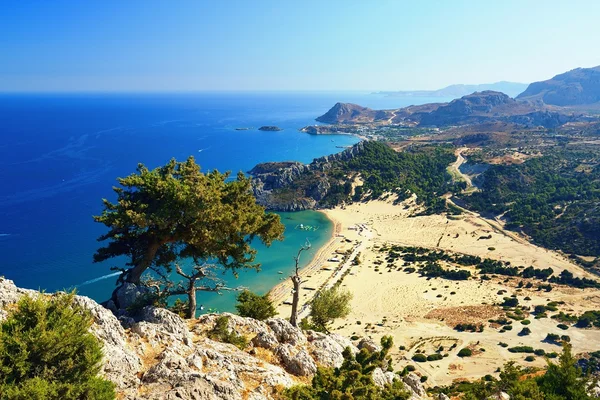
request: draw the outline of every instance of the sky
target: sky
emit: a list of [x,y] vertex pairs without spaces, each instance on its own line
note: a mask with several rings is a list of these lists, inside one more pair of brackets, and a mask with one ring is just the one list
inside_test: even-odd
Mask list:
[[342,0],[263,1],[193,0],[104,0],[40,1],[20,0],[0,2],[0,92],[129,91],[304,90],[308,91],[437,89],[452,84],[492,83],[502,80],[527,83],[545,79],[574,68],[600,65],[600,55],[598,51],[600,0],[524,1]]

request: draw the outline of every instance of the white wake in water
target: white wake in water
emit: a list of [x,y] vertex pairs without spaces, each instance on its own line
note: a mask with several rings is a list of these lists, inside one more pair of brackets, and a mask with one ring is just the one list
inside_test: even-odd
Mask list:
[[75,286],[78,287],[79,287],[94,283],[102,280],[109,279],[109,278],[117,276],[121,274],[121,272],[116,272],[96,278],[86,281],[78,285]]

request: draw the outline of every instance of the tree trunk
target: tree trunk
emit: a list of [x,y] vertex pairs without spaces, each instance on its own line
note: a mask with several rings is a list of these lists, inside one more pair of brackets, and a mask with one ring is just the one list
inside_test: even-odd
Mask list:
[[190,319],[195,319],[196,317],[196,293],[195,282],[190,285],[188,293],[188,307],[187,318]]
[[141,262],[130,269],[128,271],[126,279],[126,282],[131,283],[138,285],[140,282],[142,274],[151,266],[153,261],[160,246],[160,243],[154,243],[149,246],[145,256]]
[[299,326],[297,321],[298,315],[298,308],[300,292],[301,277],[297,274],[291,277],[294,289],[293,293],[292,310],[290,319],[290,323],[295,327]]

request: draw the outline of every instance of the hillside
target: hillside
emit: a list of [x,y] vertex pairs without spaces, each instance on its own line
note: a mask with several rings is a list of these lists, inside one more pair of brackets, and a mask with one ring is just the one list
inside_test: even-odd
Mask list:
[[375,110],[353,104],[338,103],[325,114],[317,118],[316,121],[334,124],[376,124],[429,127],[445,127],[459,125],[469,125],[496,122],[513,123],[553,128],[577,120],[581,116],[575,115],[571,111],[551,109],[545,106],[516,100],[503,93],[494,91],[482,91],[473,93],[447,103],[434,103],[391,110]]
[[349,103],[340,103],[338,102],[325,114],[315,119],[318,121],[325,123],[335,123],[358,122],[367,122],[389,118],[389,112],[384,110],[375,110],[355,104]]
[[570,106],[596,103],[600,101],[600,66],[592,68],[578,68],[555,76],[548,80],[531,83],[527,89],[516,98],[521,100],[540,101],[548,105],[565,106]]

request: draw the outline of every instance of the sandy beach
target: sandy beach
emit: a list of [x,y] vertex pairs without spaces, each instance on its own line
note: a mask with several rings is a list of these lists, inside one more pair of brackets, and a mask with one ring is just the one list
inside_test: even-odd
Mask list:
[[[560,352],[560,347],[543,341],[548,333],[569,334],[575,352],[595,351],[600,340],[600,330],[571,328],[567,332],[557,328],[557,321],[550,318],[538,319],[529,315],[531,335],[518,336],[524,326],[518,321],[513,322],[514,330],[502,332],[487,321],[504,314],[498,305],[504,296],[516,295],[522,305],[531,307],[551,301],[564,301],[560,311],[578,314],[586,310],[600,309],[600,291],[595,289],[577,289],[554,284],[551,292],[538,291],[535,285],[529,289],[516,287],[519,281],[531,281],[523,278],[506,279],[505,275],[486,280],[451,281],[439,278],[429,279],[403,270],[403,260],[398,261],[397,268],[377,267],[377,261],[385,258],[379,250],[385,244],[416,246],[507,261],[516,266],[552,267],[557,275],[564,268],[581,277],[595,278],[559,253],[535,246],[513,232],[504,232],[501,222],[485,219],[474,213],[467,213],[454,217],[438,215],[412,217],[418,208],[414,198],[395,206],[391,200],[360,203],[323,211],[335,223],[336,229],[332,239],[318,253],[309,266],[302,271],[301,317],[308,315],[308,303],[319,288],[328,287],[342,278],[341,287],[353,292],[352,311],[347,318],[336,322],[331,330],[349,336],[379,338],[384,335],[392,335],[395,343],[393,356],[398,366],[413,364],[420,373],[427,376],[431,385],[449,384],[455,379],[479,377],[493,372],[510,359],[525,365],[544,366],[544,357],[536,357],[535,362],[524,362],[526,354],[512,353],[498,345],[501,341],[509,346],[526,345],[549,352]],[[271,295],[281,316],[287,317],[291,310],[291,282],[287,280],[273,289]],[[433,354],[441,345],[449,354],[440,361],[417,363],[411,360],[416,351]],[[484,333],[456,332],[455,324],[467,322],[485,325]],[[457,351],[464,347],[472,348],[474,356],[467,358],[457,358]],[[343,262],[342,254],[358,255],[361,263],[355,266],[351,259]]]

